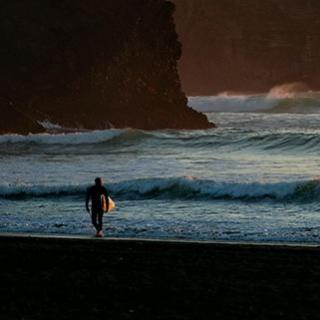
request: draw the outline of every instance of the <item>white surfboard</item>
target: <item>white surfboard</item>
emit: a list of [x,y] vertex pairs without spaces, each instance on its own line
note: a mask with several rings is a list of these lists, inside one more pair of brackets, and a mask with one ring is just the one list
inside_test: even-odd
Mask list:
[[108,197],[109,204],[108,213],[109,213],[113,210],[115,209],[116,205],[114,201],[113,201],[111,197]]
[[109,213],[113,210],[115,209],[116,205],[114,201],[113,201],[111,197],[108,197],[109,206],[108,207],[108,212],[107,210],[107,206],[106,197],[103,195],[101,195],[101,204],[103,212],[105,212]]

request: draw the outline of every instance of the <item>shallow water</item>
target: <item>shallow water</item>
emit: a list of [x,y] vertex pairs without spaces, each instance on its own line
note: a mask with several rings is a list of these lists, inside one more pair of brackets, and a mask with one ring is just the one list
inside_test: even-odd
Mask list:
[[254,113],[241,112],[233,113],[209,112],[208,117],[219,125],[218,129],[191,131],[177,131],[171,130],[148,132],[136,130],[112,130],[78,133],[33,135],[26,137],[10,135],[0,137],[0,232],[26,232],[72,234],[89,234],[93,232],[88,215],[84,209],[85,189],[96,176],[104,177],[111,194],[117,203],[117,211],[106,216],[106,234],[113,237],[141,237],[202,240],[220,240],[318,242],[320,238],[320,224],[319,185],[318,181],[320,146],[320,114],[272,113],[258,111]]

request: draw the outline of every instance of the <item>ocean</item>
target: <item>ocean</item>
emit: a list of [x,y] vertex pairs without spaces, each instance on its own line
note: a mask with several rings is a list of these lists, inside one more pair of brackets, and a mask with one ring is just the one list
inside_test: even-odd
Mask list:
[[267,94],[246,95],[225,93],[210,97],[189,97],[189,103],[193,108],[205,112],[210,120],[217,124],[217,129],[188,131],[180,130],[145,131],[130,129],[123,130],[85,131],[66,130],[57,124],[43,123],[49,133],[24,136],[16,135],[0,135],[0,232],[16,232],[73,235],[94,235],[84,204],[86,190],[97,175],[103,177],[106,186],[118,207],[113,213],[105,215],[105,235],[111,237],[124,237],[170,239],[277,242],[293,242],[316,243],[320,241],[320,169],[320,94],[312,92],[302,93],[283,92],[278,90]]

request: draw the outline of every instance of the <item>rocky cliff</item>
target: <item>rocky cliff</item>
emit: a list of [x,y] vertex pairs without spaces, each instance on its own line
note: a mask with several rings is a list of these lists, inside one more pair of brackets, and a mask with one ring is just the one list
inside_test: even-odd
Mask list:
[[291,82],[303,82],[311,88],[320,89],[320,2],[316,0],[191,0],[174,0],[177,8],[175,17],[179,36],[183,46],[183,55],[179,66],[184,90],[190,95],[203,94],[212,94],[227,90],[242,91],[267,91],[275,85]]
[[177,128],[207,128],[211,126],[205,116],[187,107],[187,99],[181,90],[177,67],[177,62],[181,54],[181,47],[178,41],[173,18],[174,4],[163,0],[66,0],[58,1],[44,0],[40,1],[34,0],[27,1],[11,0],[0,3],[0,71],[0,133],[11,132],[21,133],[40,132],[44,130],[38,121],[49,121],[66,127],[90,129],[101,129],[111,127],[132,127],[146,129]]

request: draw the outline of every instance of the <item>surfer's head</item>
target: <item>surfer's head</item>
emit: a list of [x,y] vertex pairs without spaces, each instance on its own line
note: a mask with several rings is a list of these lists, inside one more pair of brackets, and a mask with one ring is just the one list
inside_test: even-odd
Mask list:
[[96,178],[95,179],[95,185],[98,186],[102,186],[102,178],[98,177]]

